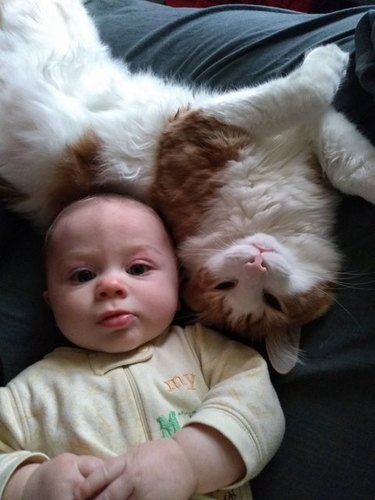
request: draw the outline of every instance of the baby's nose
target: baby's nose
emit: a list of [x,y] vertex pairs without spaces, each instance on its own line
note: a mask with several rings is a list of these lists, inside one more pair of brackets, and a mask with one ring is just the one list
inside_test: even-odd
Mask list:
[[117,297],[122,298],[126,297],[127,291],[124,283],[116,279],[105,278],[101,280],[98,284],[96,290],[96,297],[98,300],[102,299],[113,298]]

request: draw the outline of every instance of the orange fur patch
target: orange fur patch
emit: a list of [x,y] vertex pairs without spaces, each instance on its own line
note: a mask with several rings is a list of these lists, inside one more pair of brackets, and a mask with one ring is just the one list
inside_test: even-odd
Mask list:
[[237,160],[240,150],[250,142],[249,134],[241,129],[224,123],[212,117],[205,115],[201,110],[181,111],[175,115],[161,135],[157,157],[155,176],[150,195],[152,203],[168,223],[175,239],[179,242],[195,232],[202,215],[210,201],[215,195],[216,190],[222,186],[222,172],[229,160]]
[[78,142],[67,148],[63,157],[56,170],[57,173],[49,194],[49,206],[51,213],[56,214],[63,208],[72,202],[89,195],[103,190],[96,183],[97,176],[100,168],[100,144],[96,136],[92,131],[87,131]]
[[291,323],[301,325],[305,324],[323,315],[333,304],[336,286],[333,282],[320,283],[320,284],[307,292],[283,299],[283,304],[288,313]]

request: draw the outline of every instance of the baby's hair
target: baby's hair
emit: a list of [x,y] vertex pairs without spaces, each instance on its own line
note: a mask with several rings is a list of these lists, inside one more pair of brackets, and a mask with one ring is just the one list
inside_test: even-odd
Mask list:
[[44,242],[44,252],[46,259],[48,256],[51,239],[55,229],[60,220],[78,207],[92,201],[103,200],[113,201],[115,199],[139,206],[148,211],[158,219],[165,228],[167,234],[173,248],[174,246],[167,228],[163,220],[157,212],[150,206],[136,199],[129,196],[116,193],[100,193],[98,194],[88,196],[75,201],[64,207],[56,216],[49,227],[45,235]]

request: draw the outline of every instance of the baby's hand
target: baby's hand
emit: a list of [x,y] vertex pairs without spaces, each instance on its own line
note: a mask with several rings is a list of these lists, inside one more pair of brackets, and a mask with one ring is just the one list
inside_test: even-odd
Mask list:
[[137,500],[186,500],[191,497],[197,488],[196,480],[190,463],[180,445],[173,439],[165,438],[141,444],[124,455],[106,461],[101,467],[96,468],[92,474],[76,489],[76,500],[83,500],[90,499],[101,500],[111,498],[111,500],[124,500],[128,499]]
[[[12,495],[6,498],[28,500],[65,500],[74,498],[74,493],[76,489],[95,469],[103,464],[103,460],[90,456],[79,456],[69,453],[65,453],[40,464],[32,464],[32,471],[28,478],[24,484],[21,497]],[[21,478],[23,470],[31,466],[31,464],[19,468],[12,477],[12,481],[17,480],[17,476]]]

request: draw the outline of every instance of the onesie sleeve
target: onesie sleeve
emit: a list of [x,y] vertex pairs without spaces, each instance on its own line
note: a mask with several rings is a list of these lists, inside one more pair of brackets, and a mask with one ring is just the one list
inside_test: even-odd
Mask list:
[[2,498],[4,489],[10,477],[20,465],[28,463],[41,463],[49,459],[47,456],[41,453],[35,453],[25,450],[26,434],[25,436],[26,423],[25,418],[19,410],[19,406],[17,403],[17,397],[9,387],[0,388],[0,498]]
[[189,421],[187,425],[195,423],[203,424],[214,428],[223,434],[237,449],[245,462],[247,471],[245,477],[233,487],[241,484],[257,475],[274,455],[282,440],[285,428],[285,419],[278,398],[270,380],[267,364],[259,353],[247,346],[227,338],[198,324],[187,328],[187,338],[199,359],[204,378],[210,389],[204,398],[201,405]]

